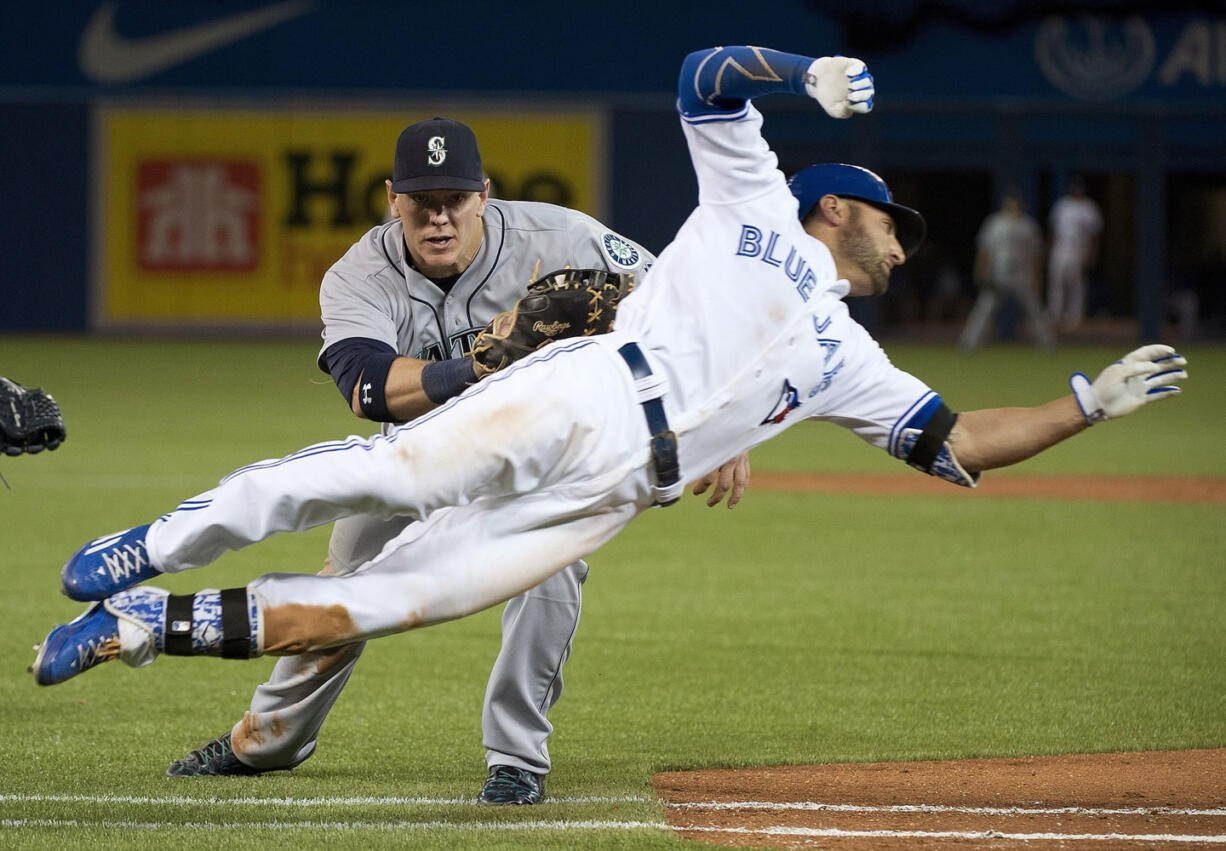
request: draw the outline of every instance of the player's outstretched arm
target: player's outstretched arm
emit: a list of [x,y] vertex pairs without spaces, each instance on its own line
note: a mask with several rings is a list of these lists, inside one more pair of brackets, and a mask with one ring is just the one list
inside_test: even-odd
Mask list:
[[1186,360],[1169,346],[1154,344],[1138,348],[1104,369],[1092,383],[1084,373],[1074,373],[1070,380],[1073,394],[1033,408],[1000,408],[961,413],[949,437],[950,446],[963,468],[975,472],[1006,466],[1022,461],[1097,423],[1127,415],[1148,403],[1168,398],[1181,392],[1177,382],[1187,378]]
[[352,404],[355,414],[361,417],[383,421],[406,422],[431,410],[456,395],[478,380],[472,358],[467,356],[437,362],[402,356],[393,361],[385,379],[384,390],[387,417],[371,417],[362,412],[362,381],[355,387]]
[[874,92],[873,80],[862,60],[842,56],[814,58],[751,46],[714,47],[689,54],[683,63],[679,79],[679,110],[688,118],[738,111],[748,99],[775,93],[789,93],[808,96],[818,101],[830,116],[844,119],[856,113],[867,113],[872,109]]
[[321,357],[323,366],[333,379],[355,416],[377,422],[407,422],[434,408],[477,381],[472,358],[467,356],[437,362],[398,355],[395,349],[384,341],[368,338],[346,338],[328,347]]

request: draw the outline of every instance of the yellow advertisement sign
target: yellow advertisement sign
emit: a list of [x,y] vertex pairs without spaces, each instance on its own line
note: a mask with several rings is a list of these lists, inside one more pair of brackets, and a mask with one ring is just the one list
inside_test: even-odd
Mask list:
[[[97,116],[98,203],[96,207],[95,324],[100,327],[194,327],[305,325],[319,322],[318,289],[322,275],[367,230],[385,220],[388,210],[384,180],[390,176],[395,141],[406,124],[439,114],[430,108],[382,112],[197,109],[100,106]],[[498,111],[448,110],[446,116],[466,122],[476,133],[495,198],[549,201],[603,216],[602,156],[603,122],[599,111]]]

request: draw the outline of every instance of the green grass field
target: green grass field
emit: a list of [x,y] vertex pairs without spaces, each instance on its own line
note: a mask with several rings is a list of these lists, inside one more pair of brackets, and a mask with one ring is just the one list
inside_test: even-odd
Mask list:
[[[698,498],[648,513],[594,557],[564,697],[554,710],[549,804],[507,811],[470,805],[484,775],[480,712],[485,680],[498,646],[498,611],[373,643],[323,731],[317,755],[295,771],[254,778],[166,779],[166,764],[235,722],[274,663],[164,658],[145,671],[113,663],[59,686],[39,689],[25,671],[35,642],[83,608],[59,595],[58,569],[74,549],[89,538],[155,518],[239,465],[367,429],[350,415],[330,381],[313,367],[313,342],[113,342],[0,336],[0,374],[53,391],[66,413],[70,439],[58,452],[0,461],[0,527],[5,581],[0,637],[0,843],[6,847],[623,847],[676,848],[651,789],[653,771],[680,768],[1226,746],[1226,543],[1222,506],[993,499],[991,477],[1025,473],[1226,475],[1220,428],[1226,416],[1226,350],[1188,346],[1191,376],[1181,397],[1096,428],[1016,468],[987,475],[980,495],[967,499],[750,492],[737,510],[707,509]],[[1064,392],[1072,369],[1095,373],[1126,349],[1074,348],[1049,354],[1002,346],[968,360],[941,346],[889,346],[897,363],[926,379],[957,409],[1042,402]],[[803,425],[753,455],[756,470],[893,471],[905,468],[837,428]],[[326,547],[327,529],[281,537],[159,584],[177,592],[238,585],[265,571],[317,571]]]

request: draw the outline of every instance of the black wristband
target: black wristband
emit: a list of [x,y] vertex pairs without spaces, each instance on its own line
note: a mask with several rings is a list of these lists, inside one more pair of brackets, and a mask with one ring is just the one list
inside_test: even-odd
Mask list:
[[421,371],[421,387],[428,399],[436,404],[440,404],[459,394],[470,385],[477,381],[473,359],[466,356],[442,361],[428,363]]
[[930,472],[933,464],[957,421],[958,416],[943,403],[932,413],[906,459],[908,464],[925,472]]

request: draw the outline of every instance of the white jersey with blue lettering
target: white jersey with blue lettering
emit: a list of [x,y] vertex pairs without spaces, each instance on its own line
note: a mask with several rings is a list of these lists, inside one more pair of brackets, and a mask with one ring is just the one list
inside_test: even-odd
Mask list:
[[935,396],[923,382],[894,366],[864,328],[850,318],[844,301],[849,283],[839,279],[826,245],[806,233],[797,217],[797,203],[761,133],[762,117],[752,103],[735,112],[681,119],[698,180],[699,204],[658,260],[643,286],[626,298],[618,311],[617,334],[639,341],[650,362],[669,378],[670,390],[664,401],[670,424],[678,436],[683,479],[694,479],[801,419],[829,420],[849,428],[871,444],[895,452],[900,428]]

